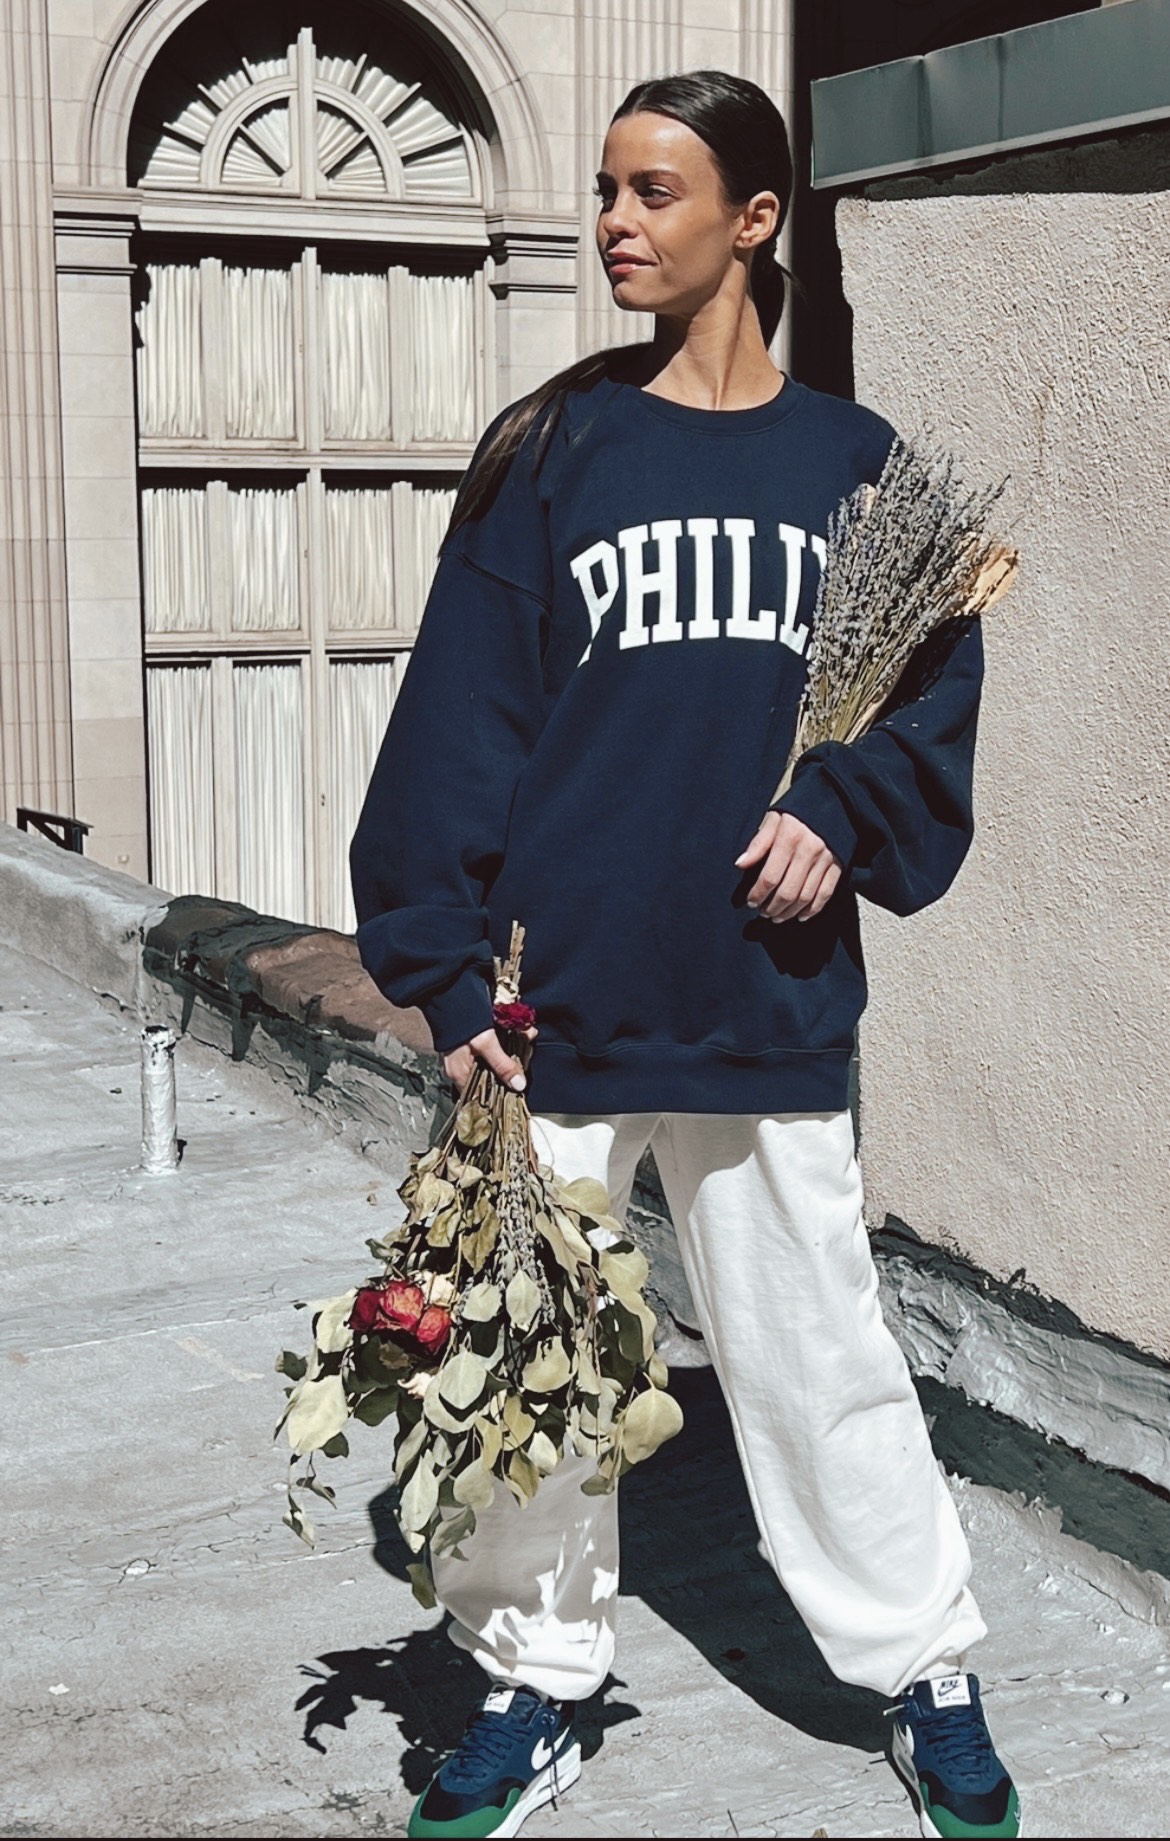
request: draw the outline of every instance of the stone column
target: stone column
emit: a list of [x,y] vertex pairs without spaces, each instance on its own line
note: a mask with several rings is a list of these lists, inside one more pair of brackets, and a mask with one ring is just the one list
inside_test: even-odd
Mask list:
[[58,356],[55,299],[45,0],[7,0],[0,16],[0,307],[0,440],[0,792],[4,819],[14,823],[17,803],[83,817],[73,811],[69,658],[66,612]]
[[494,261],[488,285],[500,304],[496,322],[496,400],[491,413],[536,387],[575,359],[577,218],[512,209],[488,215],[487,223]]
[[146,750],[139,544],[130,240],[135,220],[130,214],[58,208],[56,239],[61,391],[75,790],[78,814],[95,827],[86,840],[88,856],[145,880],[148,876]]

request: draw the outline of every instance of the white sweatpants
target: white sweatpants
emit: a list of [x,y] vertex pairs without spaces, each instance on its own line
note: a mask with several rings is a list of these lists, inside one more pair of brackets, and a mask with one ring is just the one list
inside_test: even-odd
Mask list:
[[[837,1678],[893,1696],[924,1674],[957,1671],[964,1650],[987,1632],[969,1587],[970,1552],[928,1432],[905,1359],[881,1315],[849,1111],[827,1113],[534,1115],[536,1154],[567,1181],[586,1174],[606,1184],[615,1215],[624,1222],[638,1160],[651,1145],[704,1337],[725,1396],[765,1555]],[[583,1699],[602,1685],[613,1660],[619,1558],[617,1497],[581,1494],[592,1458],[566,1458],[522,1507],[500,1483],[461,1559],[440,1556],[433,1564],[438,1599],[452,1615],[451,1637],[494,1677],[534,1687],[558,1698]]]

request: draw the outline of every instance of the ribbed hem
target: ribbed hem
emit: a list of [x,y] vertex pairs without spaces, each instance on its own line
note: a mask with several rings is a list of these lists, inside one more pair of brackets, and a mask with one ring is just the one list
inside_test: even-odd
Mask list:
[[762,1055],[738,1057],[705,1045],[652,1044],[619,1048],[605,1055],[585,1055],[569,1044],[537,1039],[528,1068],[528,1089],[525,1097],[531,1112],[599,1113],[664,1111],[716,1113],[758,1113],[844,1110],[849,1104],[849,1079],[852,1048],[819,1052],[770,1051]]

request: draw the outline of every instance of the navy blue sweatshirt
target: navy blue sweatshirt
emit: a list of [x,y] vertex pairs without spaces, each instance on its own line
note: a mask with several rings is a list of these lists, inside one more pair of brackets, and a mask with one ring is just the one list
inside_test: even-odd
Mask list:
[[[823,743],[807,751],[777,809],[795,814],[828,844],[845,866],[836,890],[815,918],[774,923],[745,905],[762,865],[734,866],[770,805],[793,735],[829,515],[861,481],[876,481],[895,431],[875,412],[788,379],[770,403],[739,410],[696,409],[610,379],[570,394],[538,468],[533,461],[540,424],[530,429],[489,507],[443,541],[422,619],[349,850],[360,957],[377,985],[394,1004],[420,1007],[442,1052],[492,1026],[493,956],[507,955],[513,919],[526,927],[520,995],[538,1011],[527,1098],[533,1112],[691,1111],[721,1113],[844,1109],[855,1026],[867,999],[857,897],[905,916],[939,898],[952,882],[971,843],[973,758],[983,667],[981,622],[967,619],[926,673],[922,647],[878,723],[855,744]],[[483,431],[474,463],[507,410]]]

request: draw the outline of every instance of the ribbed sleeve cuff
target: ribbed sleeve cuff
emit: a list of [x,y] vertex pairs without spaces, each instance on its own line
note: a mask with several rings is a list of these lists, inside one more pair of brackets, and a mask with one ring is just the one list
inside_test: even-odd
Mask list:
[[446,989],[419,999],[417,1004],[429,1025],[436,1053],[447,1052],[464,1044],[493,1025],[494,1013],[492,992],[482,973],[469,967]]
[[848,871],[857,848],[858,835],[835,786],[816,761],[807,763],[803,770],[796,774],[788,791],[768,809],[789,813],[805,824],[822,839],[840,860],[843,874]]

